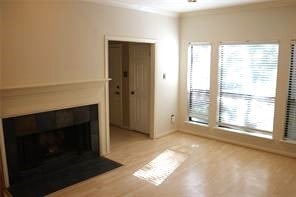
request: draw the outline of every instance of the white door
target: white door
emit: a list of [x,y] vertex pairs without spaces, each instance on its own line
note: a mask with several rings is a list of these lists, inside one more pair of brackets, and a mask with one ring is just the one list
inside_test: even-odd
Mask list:
[[151,64],[150,63],[150,45],[142,43],[134,43],[129,45],[129,54],[130,60],[129,58],[130,65],[129,69],[130,77],[129,81],[130,87],[130,129],[138,131],[145,133],[149,133],[149,117],[150,111],[149,113],[150,107],[150,68]]
[[111,80],[109,84],[109,101],[110,119],[110,123],[113,125],[121,127],[122,125],[122,72],[122,49],[121,44],[110,44],[109,47],[109,78],[111,78]]

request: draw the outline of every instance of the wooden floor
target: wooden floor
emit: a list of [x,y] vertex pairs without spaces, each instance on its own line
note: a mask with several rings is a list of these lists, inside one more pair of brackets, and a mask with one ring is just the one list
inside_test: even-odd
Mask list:
[[[216,197],[270,197],[274,196],[283,197],[296,197],[296,159],[286,157],[233,145],[194,136],[182,133],[175,133],[165,137],[156,140],[152,140],[142,134],[115,128],[111,128],[111,153],[107,157],[123,164],[123,166],[112,171],[64,189],[50,195],[51,196],[72,196],[70,197],[99,196],[107,197],[116,196],[124,196],[128,197],[137,196],[154,196],[169,197],[173,196]],[[161,184],[157,186],[134,176],[133,173],[148,163],[164,151],[177,145],[188,149],[190,153],[186,160]]]

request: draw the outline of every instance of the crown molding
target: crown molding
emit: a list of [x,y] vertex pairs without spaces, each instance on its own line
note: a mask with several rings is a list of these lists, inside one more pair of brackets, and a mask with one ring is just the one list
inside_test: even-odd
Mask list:
[[134,4],[129,4],[121,2],[117,2],[108,0],[104,1],[90,0],[83,0],[81,1],[94,3],[96,4],[108,6],[122,8],[134,10],[145,12],[158,14],[161,15],[173,17],[177,18],[179,17],[179,13],[177,12],[173,12],[160,9],[154,8],[151,7]]
[[295,7],[296,5],[296,1],[292,0],[283,0],[281,1],[264,2],[253,4],[244,5],[234,6],[221,8],[202,10],[196,10],[196,11],[180,13],[179,16],[179,18],[187,18],[204,15],[209,15],[218,14],[231,13],[245,11],[259,10],[275,8],[286,7]]
[[[71,0],[74,2],[82,2],[93,3],[99,5],[113,7],[121,8],[151,13],[177,18],[185,18],[203,15],[220,14],[234,12],[244,11],[248,11],[273,8],[284,7],[296,6],[296,0],[275,0],[264,2],[247,4],[222,7],[196,10],[185,12],[179,12],[169,11],[162,9],[145,6],[137,4],[131,4],[117,1],[113,0]],[[9,3],[11,0],[0,0],[0,3]],[[25,2],[30,2],[30,0],[22,0]]]

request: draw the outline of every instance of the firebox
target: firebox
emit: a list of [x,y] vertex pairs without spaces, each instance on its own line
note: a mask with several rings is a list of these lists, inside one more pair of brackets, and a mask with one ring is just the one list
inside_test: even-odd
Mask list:
[[88,154],[99,153],[98,118],[98,104],[90,105],[33,114],[3,119],[3,123],[8,170],[10,184],[13,185],[24,181],[29,177],[35,176],[37,177],[59,168],[63,165],[67,165],[81,159],[85,158]]

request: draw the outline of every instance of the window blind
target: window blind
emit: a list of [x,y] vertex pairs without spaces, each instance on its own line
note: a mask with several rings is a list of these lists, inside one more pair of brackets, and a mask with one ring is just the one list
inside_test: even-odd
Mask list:
[[290,70],[289,89],[288,97],[287,108],[286,118],[285,137],[286,139],[295,140],[296,140],[296,50],[296,41],[292,41],[291,48],[291,61]]
[[275,98],[278,60],[278,44],[271,43],[267,44],[253,44],[221,44],[219,47],[219,90],[218,97],[219,101],[218,120],[218,126],[242,130],[250,132],[263,132],[268,133],[272,132],[273,128]]
[[193,121],[208,124],[209,101],[209,97],[210,93],[209,94],[210,84],[210,75],[211,53],[211,44],[194,44],[189,46],[189,64],[188,77],[189,75],[188,85],[189,89],[188,94],[188,109],[189,121]]

